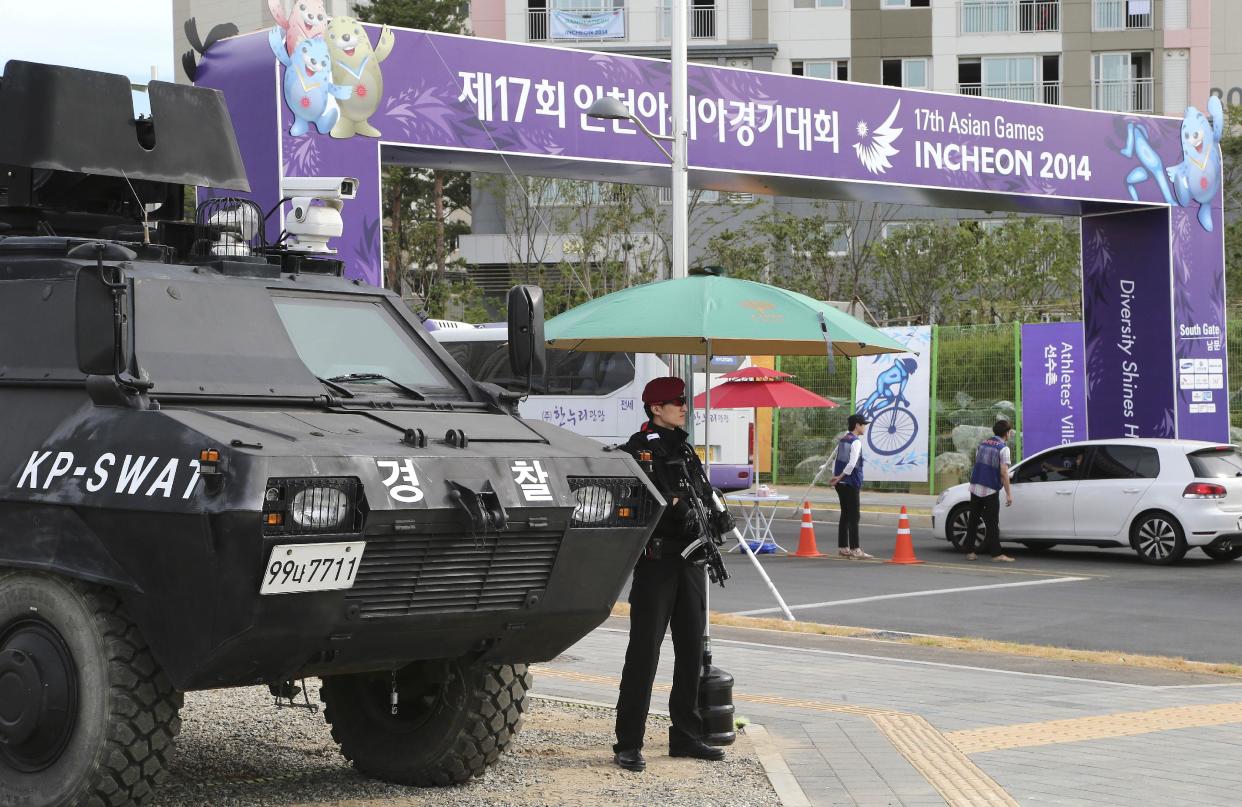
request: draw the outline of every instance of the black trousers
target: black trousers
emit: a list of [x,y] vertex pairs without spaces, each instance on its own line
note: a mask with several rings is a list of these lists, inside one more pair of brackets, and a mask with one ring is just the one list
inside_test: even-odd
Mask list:
[[835,488],[839,498],[841,510],[838,532],[838,548],[859,549],[859,526],[861,515],[859,488],[843,483],[838,483]]
[[985,526],[985,538],[979,550],[994,557],[1002,554],[999,538],[999,520],[1000,496],[999,491],[987,496],[978,496],[971,493],[971,506],[967,531],[964,541],[964,548],[967,553],[974,553],[976,544],[979,522],[981,518]]
[[706,599],[704,570],[687,562],[674,552],[666,552],[665,557],[657,560],[641,559],[635,569],[630,594],[630,635],[620,685],[617,707],[615,751],[641,749],[661,647],[666,630],[671,626],[675,662],[669,709],[671,718],[670,745],[701,738],[702,732],[698,703]]

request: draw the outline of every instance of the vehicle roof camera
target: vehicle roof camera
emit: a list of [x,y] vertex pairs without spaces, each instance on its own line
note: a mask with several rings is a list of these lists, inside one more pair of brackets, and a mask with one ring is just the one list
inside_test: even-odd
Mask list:
[[355,198],[359,180],[349,177],[287,177],[282,180],[282,196],[291,200],[292,208],[285,221],[286,240],[285,247],[291,251],[335,254],[336,250],[328,246],[328,239],[340,236],[343,232],[343,220],[341,214],[345,200]]

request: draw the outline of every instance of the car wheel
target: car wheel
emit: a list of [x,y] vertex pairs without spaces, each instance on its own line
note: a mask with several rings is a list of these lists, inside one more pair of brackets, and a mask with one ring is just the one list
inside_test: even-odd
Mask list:
[[1188,549],[1182,528],[1175,518],[1164,512],[1155,511],[1141,514],[1134,522],[1131,529],[1131,543],[1141,559],[1147,563],[1158,565],[1168,565],[1178,562],[1184,556]]
[[954,548],[961,548],[964,544],[968,530],[970,510],[970,504],[960,504],[951,510],[945,524],[946,537]]
[[0,575],[0,731],[0,804],[57,805],[144,805],[153,802],[155,786],[168,776],[165,769],[180,727],[178,712],[183,699],[160,669],[137,628],[126,615],[120,600],[109,590],[42,573],[16,572]]
[[1046,552],[1055,548],[1058,544],[1051,542],[1023,542],[1024,547],[1033,552]]
[[525,664],[470,665],[452,660],[414,663],[395,673],[388,671],[327,676],[322,679],[321,698],[326,705],[325,716],[343,756],[365,775],[394,783],[421,786],[445,786],[465,783],[494,764],[519,731],[532,678]]
[[1205,554],[1214,561],[1222,562],[1226,562],[1235,560],[1242,556],[1242,544],[1231,544],[1226,548],[1216,548],[1211,545],[1207,545],[1200,547]]

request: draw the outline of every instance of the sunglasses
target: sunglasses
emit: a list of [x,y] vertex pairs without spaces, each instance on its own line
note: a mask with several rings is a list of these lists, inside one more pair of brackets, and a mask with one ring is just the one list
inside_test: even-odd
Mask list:
[[667,405],[686,406],[688,400],[683,396],[679,397],[662,402],[660,405]]

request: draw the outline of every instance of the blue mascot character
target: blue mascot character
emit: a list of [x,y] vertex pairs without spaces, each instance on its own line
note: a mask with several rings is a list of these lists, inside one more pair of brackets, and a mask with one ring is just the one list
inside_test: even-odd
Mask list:
[[285,31],[276,27],[269,33],[269,44],[277,59],[285,66],[284,85],[284,100],[296,118],[290,129],[290,135],[295,137],[306,135],[312,122],[321,134],[328,134],[339,119],[341,111],[336,99],[345,100],[352,94],[352,87],[333,84],[328,48],[321,37],[303,39],[295,46],[292,54],[285,53]]
[[1194,107],[1188,107],[1181,127],[1182,163],[1166,168],[1159,155],[1149,143],[1145,127],[1132,121],[1128,125],[1127,145],[1121,151],[1122,156],[1138,158],[1140,165],[1131,170],[1126,179],[1132,200],[1138,201],[1137,183],[1154,178],[1166,203],[1172,206],[1189,207],[1192,201],[1199,203],[1198,220],[1207,232],[1213,232],[1212,203],[1222,184],[1221,160],[1218,145],[1223,134],[1224,112],[1220,98],[1213,96],[1208,101],[1208,117]]

